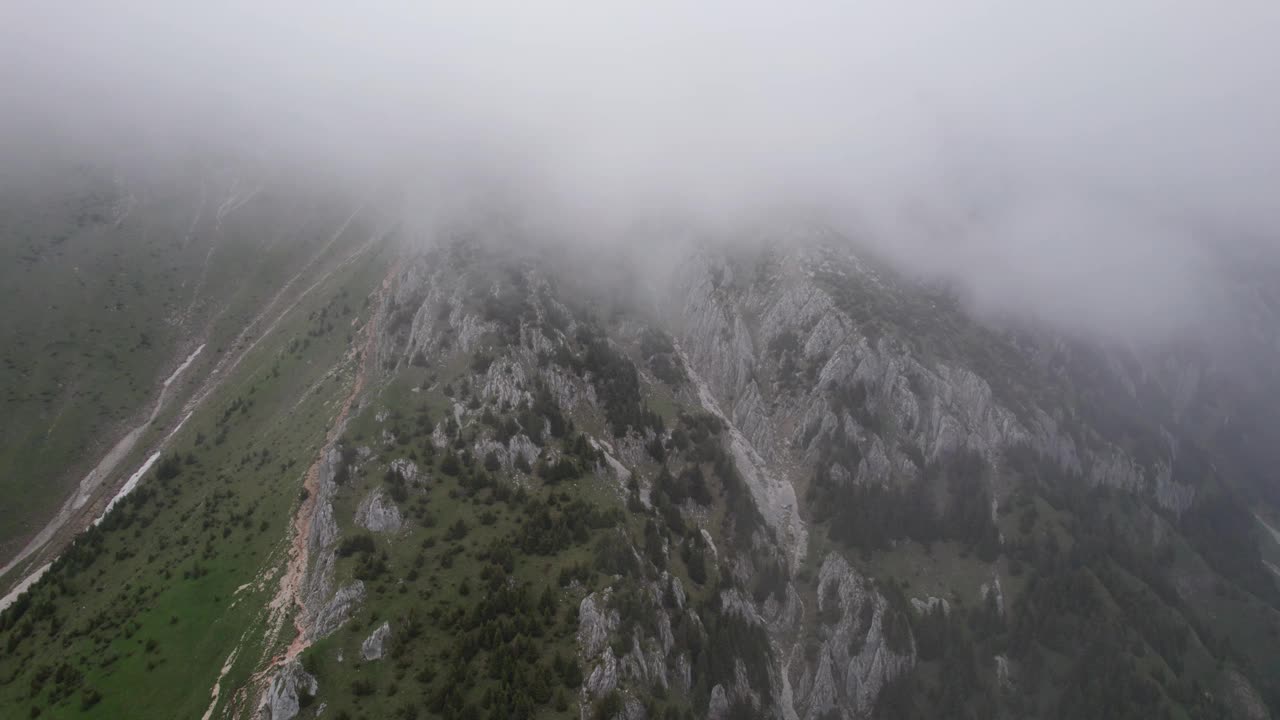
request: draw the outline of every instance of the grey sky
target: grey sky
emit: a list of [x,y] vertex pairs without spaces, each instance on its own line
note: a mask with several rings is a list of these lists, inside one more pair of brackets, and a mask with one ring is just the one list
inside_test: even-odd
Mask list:
[[1025,304],[1075,320],[1103,313],[1124,326],[1162,324],[1204,302],[1204,249],[1246,241],[1274,249],[1280,220],[1280,98],[1272,88],[1280,74],[1280,3],[1262,0],[1128,0],[1076,3],[1030,3],[1011,0],[771,3],[743,1],[590,3],[230,2],[35,3],[17,0],[0,11],[0,150],[38,159],[53,146],[106,161],[156,163],[190,142],[221,144],[264,164],[291,163],[365,184],[391,175],[455,200],[476,187],[504,188],[545,213],[602,239],[640,215],[675,208],[721,224],[797,203],[821,208],[852,231],[920,269],[953,271],[970,281],[980,301],[999,307]]

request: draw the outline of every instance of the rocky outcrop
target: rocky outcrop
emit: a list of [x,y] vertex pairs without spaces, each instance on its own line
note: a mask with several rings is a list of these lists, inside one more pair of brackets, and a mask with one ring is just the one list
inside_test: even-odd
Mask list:
[[[1091,427],[1077,396],[1067,390],[1071,376],[1053,364],[1059,350],[1032,342],[1028,351],[953,305],[844,252],[796,246],[754,267],[711,252],[697,254],[680,269],[670,297],[674,350],[690,381],[677,391],[678,404],[696,404],[725,421],[724,445],[766,526],[732,540],[701,531],[720,576],[746,581],[766,557],[796,574],[810,548],[795,483],[812,478],[818,461],[836,489],[858,485],[899,485],[929,480],[954,454],[971,453],[984,459],[982,480],[990,487],[992,519],[1027,462],[1055,465],[1070,478],[1146,496],[1162,509],[1182,514],[1195,499],[1195,488],[1172,480],[1172,452],[1141,453]],[[759,601],[737,590],[720,593],[720,608],[768,629],[774,643],[769,689],[727,681],[715,688],[707,712],[713,716],[755,691],[768,691],[781,718],[818,718],[834,711],[848,718],[867,714],[883,686],[915,664],[914,642],[904,616],[952,609],[943,597],[916,598],[895,607],[836,553],[822,559],[815,607],[806,607],[794,584]],[[560,448],[535,446],[526,433],[494,432],[482,421],[480,407],[516,408],[545,392],[574,420],[600,410],[589,370],[563,368],[553,359],[566,334],[563,323],[530,322],[529,313],[545,318],[551,301],[532,291],[519,320],[489,321],[479,305],[500,288],[469,287],[467,274],[446,262],[405,271],[396,301],[413,312],[402,342],[388,359],[407,363],[420,354],[430,361],[479,351],[481,363],[454,400],[452,420],[473,430],[473,455],[523,483],[516,465],[557,458]],[[586,674],[584,700],[640,686],[687,688],[696,682],[671,630],[676,611],[656,604],[646,635],[618,638],[619,619],[606,591],[589,595],[580,603],[577,639]],[[651,432],[590,442],[600,453],[594,474],[624,490],[634,473],[642,503],[649,507],[649,440],[665,435]],[[1108,356],[1097,366],[1114,377],[1108,389],[1135,403],[1146,382],[1133,365]],[[399,512],[375,491],[360,504],[357,523],[377,531],[393,531]],[[995,574],[982,591],[1004,612],[1005,597]],[[626,326],[609,340],[625,350],[636,331]],[[816,632],[817,653],[787,643]],[[1179,371],[1177,386],[1186,392],[1200,381]],[[441,424],[432,437],[438,448],[450,442]],[[1009,661],[998,659],[1002,683],[1011,682]],[[496,351],[495,335],[508,345]]]
[[706,715],[709,720],[722,720],[728,716],[730,708],[728,695],[723,685],[718,684],[712,689]]
[[835,709],[843,708],[856,716],[865,716],[885,685],[912,667],[915,662],[914,641],[911,637],[891,637],[886,634],[886,614],[893,611],[883,596],[876,592],[870,582],[854,571],[843,558],[833,553],[825,558],[819,571],[818,592],[818,615],[830,620],[819,628],[819,647],[816,661],[809,665],[796,665],[789,668],[796,716],[808,720],[816,719]]
[[361,655],[364,660],[369,661],[373,661],[381,659],[384,655],[385,651],[385,646],[391,634],[391,628],[389,622],[385,622],[373,631],[363,642],[361,646]]
[[580,652],[584,658],[596,658],[607,648],[610,636],[616,629],[620,621],[617,611],[608,608],[609,589],[599,593],[593,593],[584,598],[579,606],[577,638]]
[[943,614],[950,614],[951,608],[950,604],[946,599],[930,596],[925,598],[911,598],[910,602],[914,610],[920,614],[926,614],[934,611],[940,609]]
[[1258,690],[1238,670],[1229,669],[1224,673],[1223,682],[1224,695],[1227,704],[1232,711],[1234,717],[1244,720],[1270,720],[1271,716],[1266,704]]
[[312,623],[310,638],[317,639],[326,637],[335,631],[351,617],[354,611],[365,598],[365,588],[363,582],[358,579],[340,588],[333,596],[316,614]]
[[274,675],[266,691],[261,697],[257,711],[257,720],[290,720],[298,715],[301,708],[300,698],[304,695],[313,696],[318,690],[317,680],[305,671],[298,660],[292,660],[278,669]]
[[476,441],[473,449],[476,457],[484,459],[491,453],[496,457],[502,469],[509,474],[519,474],[519,459],[529,466],[535,462],[541,450],[528,436],[522,433],[518,433],[509,439],[505,445],[493,439],[483,438]]
[[355,515],[355,523],[359,526],[374,532],[385,533],[394,533],[399,531],[402,525],[402,517],[399,509],[393,500],[387,496],[380,486],[370,491],[358,506]]
[[676,350],[689,369],[690,379],[697,391],[698,400],[705,409],[725,421],[729,435],[728,447],[736,467],[750,491],[761,514],[787,550],[788,559],[798,566],[807,548],[807,530],[799,514],[798,502],[794,488],[787,478],[781,476],[771,468],[739,429],[726,416],[708,385],[690,364],[681,347],[677,345]]
[[692,665],[686,648],[678,644],[672,621],[673,613],[688,613],[683,619],[687,628],[701,628],[701,620],[686,604],[686,596],[681,580],[663,571],[656,580],[645,582],[641,591],[654,614],[648,630],[633,629],[629,637],[620,636],[620,613],[609,605],[615,598],[613,589],[588,595],[579,606],[578,644],[580,657],[588,670],[583,689],[583,698],[589,702],[615,689],[689,692],[693,687]]
[[[986,459],[994,515],[1016,476],[1005,461],[1013,451],[1057,467],[1061,475],[1139,495],[1178,516],[1195,501],[1196,488],[1173,480],[1174,441],[1155,447],[1147,436],[1140,453],[1090,424],[1116,407],[1139,402],[1145,379],[1136,363],[1101,352],[1104,361],[1089,365],[1043,335],[1024,348],[955,307],[944,308],[910,283],[881,272],[844,251],[800,244],[741,263],[715,251],[695,252],[677,271],[669,309],[675,321],[671,329],[700,403],[729,424],[729,449],[762,514],[795,569],[804,551],[806,530],[799,520],[792,483],[823,460],[826,477],[837,486],[903,484],[926,478],[926,468],[964,450]],[[888,649],[879,633],[884,607],[874,606],[874,629],[850,623],[865,640],[860,652],[843,654],[827,642],[816,664],[794,659],[778,669],[799,717],[815,717],[833,707],[857,714],[869,708],[881,686],[912,663],[910,648]],[[1114,397],[1081,401],[1070,385],[1073,361],[1085,372],[1107,374]],[[1201,380],[1195,370],[1166,371],[1178,396],[1173,405],[1184,409]],[[786,637],[784,615],[780,604],[759,609],[777,638]],[[985,588],[1002,612],[1006,601],[997,576]],[[938,597],[913,602],[916,613],[949,606]],[[834,584],[859,598],[867,586],[851,579]],[[843,575],[836,562],[827,557],[823,571]],[[843,455],[830,453],[832,447],[854,448]]]
[[334,476],[341,459],[339,450],[335,447],[328,450],[317,470],[315,508],[306,539],[309,562],[299,592],[302,602],[301,611],[311,618],[311,622],[302,624],[306,631],[306,643],[328,636],[348,619],[354,609],[364,598],[364,584],[357,580],[335,592],[333,588],[333,575],[335,559],[334,549],[339,532],[333,513],[332,501],[336,490]]
[[606,647],[595,666],[593,667],[584,684],[584,689],[587,694],[588,698],[598,698],[604,696],[617,687],[618,681],[618,664],[611,648]]
[[[913,329],[913,312],[946,315],[936,304],[914,311],[912,306],[924,302],[920,290],[881,275],[853,255],[801,243],[787,253],[772,255],[750,275],[712,252],[694,254],[677,275],[673,305],[686,365],[698,374],[707,393],[768,468],[787,468],[797,459],[816,460],[815,449],[840,433],[862,451],[858,467],[832,466],[831,474],[865,484],[918,479],[923,468],[909,459],[919,453],[928,461],[965,448],[997,461],[1004,449],[1027,445],[1071,474],[1082,474],[1092,483],[1150,495],[1164,508],[1182,513],[1194,498],[1194,489],[1174,484],[1162,470],[1149,471],[1107,439],[1091,432],[1064,432],[1058,395],[1050,413],[1038,406],[1032,389],[995,391],[985,357],[968,357],[948,338]],[[852,315],[849,301],[837,302],[832,282],[887,314],[873,325]],[[866,391],[859,415],[840,414],[832,398],[855,387]],[[1012,345],[997,350],[1033,374],[1035,358]],[[1135,384],[1122,363],[1106,365],[1121,388]],[[965,317],[966,331],[998,337],[975,320]],[[921,344],[941,343],[941,352],[922,352]],[[812,380],[794,382],[804,372],[812,372]],[[1184,389],[1195,382],[1183,381],[1177,386]]]
[[390,465],[390,469],[400,474],[408,484],[417,484],[421,478],[420,472],[416,464],[411,460],[404,458],[399,458],[391,461]]
[[999,686],[1003,689],[1010,689],[1013,687],[1011,667],[1009,659],[1005,654],[996,654],[993,659],[995,667],[996,680]]
[[992,579],[989,583],[984,583],[980,586],[979,593],[983,600],[994,603],[997,612],[1002,616],[1005,614],[1005,595],[998,574],[993,574]]

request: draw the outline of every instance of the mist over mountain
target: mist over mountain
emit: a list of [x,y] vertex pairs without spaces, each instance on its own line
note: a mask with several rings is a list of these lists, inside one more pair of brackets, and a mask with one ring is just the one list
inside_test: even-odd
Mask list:
[[780,718],[1271,718],[1280,706],[1280,292],[1280,101],[1268,85],[1280,71],[1280,5],[1133,0],[1049,8],[1010,1],[698,4],[220,2],[186,7],[147,0],[120,5],[13,2],[0,9],[0,576],[0,717],[259,718]]
[[1272,42],[1280,16],[1272,3],[1246,1],[1225,12],[1194,2],[1145,2],[1049,9],[999,0],[964,3],[820,3],[788,12],[762,3],[660,3],[584,9],[572,3],[482,3],[469,8],[372,3],[357,9],[338,3],[226,3],[175,10],[165,3],[65,7],[19,2],[4,10],[5,145],[11,153],[87,159],[134,172],[179,166],[195,147],[268,172],[334,179],[360,195],[393,186],[412,193],[417,214],[504,200],[584,243],[616,243],[635,222],[673,214],[737,227],[776,211],[811,210],[912,269],[958,276],[983,302],[1001,310],[1032,307],[1066,323],[1130,333],[1169,326],[1215,302],[1217,249],[1276,248],[1280,102],[1264,86],[1280,62]]

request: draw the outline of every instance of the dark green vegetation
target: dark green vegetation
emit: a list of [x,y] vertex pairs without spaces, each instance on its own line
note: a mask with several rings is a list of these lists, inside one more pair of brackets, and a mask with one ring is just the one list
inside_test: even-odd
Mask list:
[[[485,717],[504,708],[515,717],[564,714],[583,679],[574,646],[577,606],[557,578],[594,579],[589,563],[593,547],[611,533],[622,516],[615,505],[611,512],[581,498],[570,500],[576,482],[561,490],[517,488],[491,477],[468,456],[453,477],[439,468],[442,460],[423,468],[426,478],[408,489],[402,501],[409,525],[393,538],[375,537],[360,529],[350,531],[340,545],[339,576],[360,578],[369,590],[369,603],[350,624],[306,652],[303,665],[320,680],[320,698],[340,717]],[[393,629],[382,660],[362,662],[360,643],[385,620]],[[354,499],[369,483],[355,478],[341,493]]]

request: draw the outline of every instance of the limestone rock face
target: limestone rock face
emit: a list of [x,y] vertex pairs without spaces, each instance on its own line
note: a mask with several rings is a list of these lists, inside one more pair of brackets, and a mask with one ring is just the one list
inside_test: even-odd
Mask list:
[[[919,342],[929,331],[906,332],[908,296],[914,292],[849,255],[801,243],[799,248],[772,256],[767,270],[747,276],[713,253],[695,253],[678,273],[671,308],[676,317],[685,364],[696,373],[707,396],[769,469],[789,466],[797,457],[813,461],[812,450],[837,432],[862,449],[859,467],[831,467],[833,476],[861,483],[902,482],[917,479],[924,468],[909,458],[921,456],[928,462],[964,448],[994,459],[1006,448],[1025,446],[1093,483],[1154,497],[1165,508],[1182,513],[1194,498],[1194,489],[1174,484],[1167,472],[1173,457],[1145,466],[1097,433],[1064,429],[1058,397],[1041,407],[1032,388],[994,390],[991,382],[1004,379],[952,347],[940,346],[936,352],[922,351]],[[874,333],[868,319],[854,316],[855,307],[836,299],[851,288],[885,308]],[[866,393],[861,416],[838,413],[832,399],[852,387]],[[1184,395],[1196,386],[1197,372],[1178,365],[1169,385]],[[1106,367],[1120,388],[1136,384],[1122,361],[1109,357]],[[978,330],[979,321],[965,319]]]
[[299,661],[294,659],[277,670],[268,687],[260,699],[257,711],[257,720],[290,720],[298,715],[300,708],[300,697],[303,693],[314,695],[319,688],[316,679],[305,671]]
[[915,665],[914,639],[890,638],[884,633],[886,613],[891,611],[886,600],[840,556],[832,553],[825,558],[819,571],[818,611],[821,616],[834,619],[833,623],[827,624],[815,667],[808,670],[793,685],[797,715],[807,720],[820,717],[831,710],[844,707],[860,717],[869,712],[883,687]]
[[420,472],[417,466],[413,461],[403,458],[393,460],[390,464],[390,468],[394,471],[398,472],[408,484],[416,484],[420,478]]
[[730,705],[726,691],[723,685],[718,684],[712,690],[710,699],[708,704],[707,715],[708,720],[722,720],[728,716]]
[[330,634],[349,618],[353,610],[364,598],[364,584],[357,580],[335,592],[333,588],[334,552],[338,537],[338,527],[333,515],[332,501],[336,491],[334,476],[341,459],[337,448],[331,448],[326,454],[318,470],[314,500],[316,504],[306,540],[308,557],[308,564],[301,586],[302,610],[312,621],[306,624],[309,642],[319,639]]
[[1260,694],[1238,670],[1232,669],[1225,674],[1223,682],[1226,700],[1235,717],[1245,720],[1268,720],[1272,717]]
[[599,663],[594,667],[585,682],[584,687],[589,697],[594,698],[602,697],[617,687],[618,679],[618,665],[617,660],[614,656],[611,648],[606,647],[605,651],[600,657]]
[[365,595],[364,583],[359,580],[355,580],[349,584],[342,587],[335,593],[328,603],[324,605],[316,615],[312,627],[312,638],[322,638],[331,634],[350,618],[354,611],[364,599]]
[[951,608],[950,604],[946,599],[930,596],[925,598],[911,598],[911,603],[913,608],[917,613],[924,614],[932,612],[936,609],[940,609],[943,614],[950,614]]
[[391,628],[389,622],[385,622],[372,632],[363,642],[361,646],[361,655],[364,660],[369,661],[379,660],[384,656],[386,643],[390,636],[391,632]]
[[1003,616],[1005,612],[1005,598],[998,574],[994,574],[991,582],[982,584],[979,589],[979,592],[984,601],[990,601],[994,602],[997,612]]
[[[1110,350],[1075,358],[1067,341],[1044,332],[1016,338],[967,314],[964,308],[843,249],[789,240],[755,267],[715,250],[697,249],[676,271],[659,328],[675,338],[671,354],[684,367],[688,382],[668,390],[681,408],[700,408],[724,421],[723,447],[764,522],[745,539],[715,534],[697,522],[711,566],[743,587],[768,563],[783,567],[785,591],[762,595],[730,588],[719,593],[717,609],[768,631],[768,688],[751,688],[745,668],[713,687],[706,714],[720,718],[739,700],[772,699],[764,713],[787,720],[867,716],[884,686],[916,665],[915,639],[898,613],[951,612],[947,599],[927,596],[893,604],[836,551],[821,558],[813,588],[810,532],[799,492],[820,470],[836,489],[870,485],[891,487],[931,481],[954,454],[981,457],[994,520],[1018,480],[1017,460],[1025,455],[1070,479],[1131,493],[1167,515],[1187,512],[1198,492],[1185,473],[1175,473],[1177,444],[1171,433],[1154,446],[1142,432],[1118,440],[1097,428],[1087,403],[1100,401],[1075,391],[1073,369],[1104,374],[1109,381],[1103,402],[1137,403],[1152,383],[1166,384],[1172,423],[1192,409],[1207,380],[1194,366],[1146,367]],[[485,319],[464,271],[446,261],[436,266],[417,262],[401,272],[394,302],[414,312],[402,335],[379,345],[379,365],[425,364],[478,351],[481,361],[446,413],[470,437],[473,457],[523,485],[535,461],[553,462],[565,451],[547,436],[548,425],[491,432],[479,409],[482,404],[510,408],[549,396],[567,416],[598,418],[601,408],[590,370],[569,370],[552,359],[576,326],[572,311],[530,291],[529,313],[504,325]],[[580,600],[577,635],[585,704],[617,688],[626,697],[624,717],[635,715],[630,691],[643,686],[687,690],[699,681],[679,642],[699,621],[678,580],[666,575],[640,584],[659,599],[641,631],[619,638],[621,622],[607,588]],[[622,493],[634,478],[642,505],[652,507],[650,441],[673,437],[664,431],[588,438],[598,458],[587,470]],[[374,532],[395,532],[403,521],[395,504],[376,489],[361,502],[355,521]],[[622,320],[607,342],[625,348],[640,321]],[[1005,611],[999,575],[993,574],[980,593]],[[1001,683],[1016,683],[1017,663],[997,657]],[[451,444],[441,422],[431,439],[439,449]],[[554,311],[564,318],[552,325],[529,322],[530,313],[543,319]],[[642,385],[656,382],[639,362]],[[702,520],[696,508],[685,507],[686,519]]]
[[386,533],[393,533],[399,531],[402,525],[402,517],[399,509],[393,500],[387,496],[381,487],[377,487],[369,492],[358,507],[355,516],[355,523],[373,532]]
[[620,619],[617,611],[609,609],[607,605],[609,594],[607,590],[602,594],[592,593],[583,599],[579,608],[577,637],[580,651],[584,658],[591,659],[595,658],[608,649],[611,634],[617,629]]

